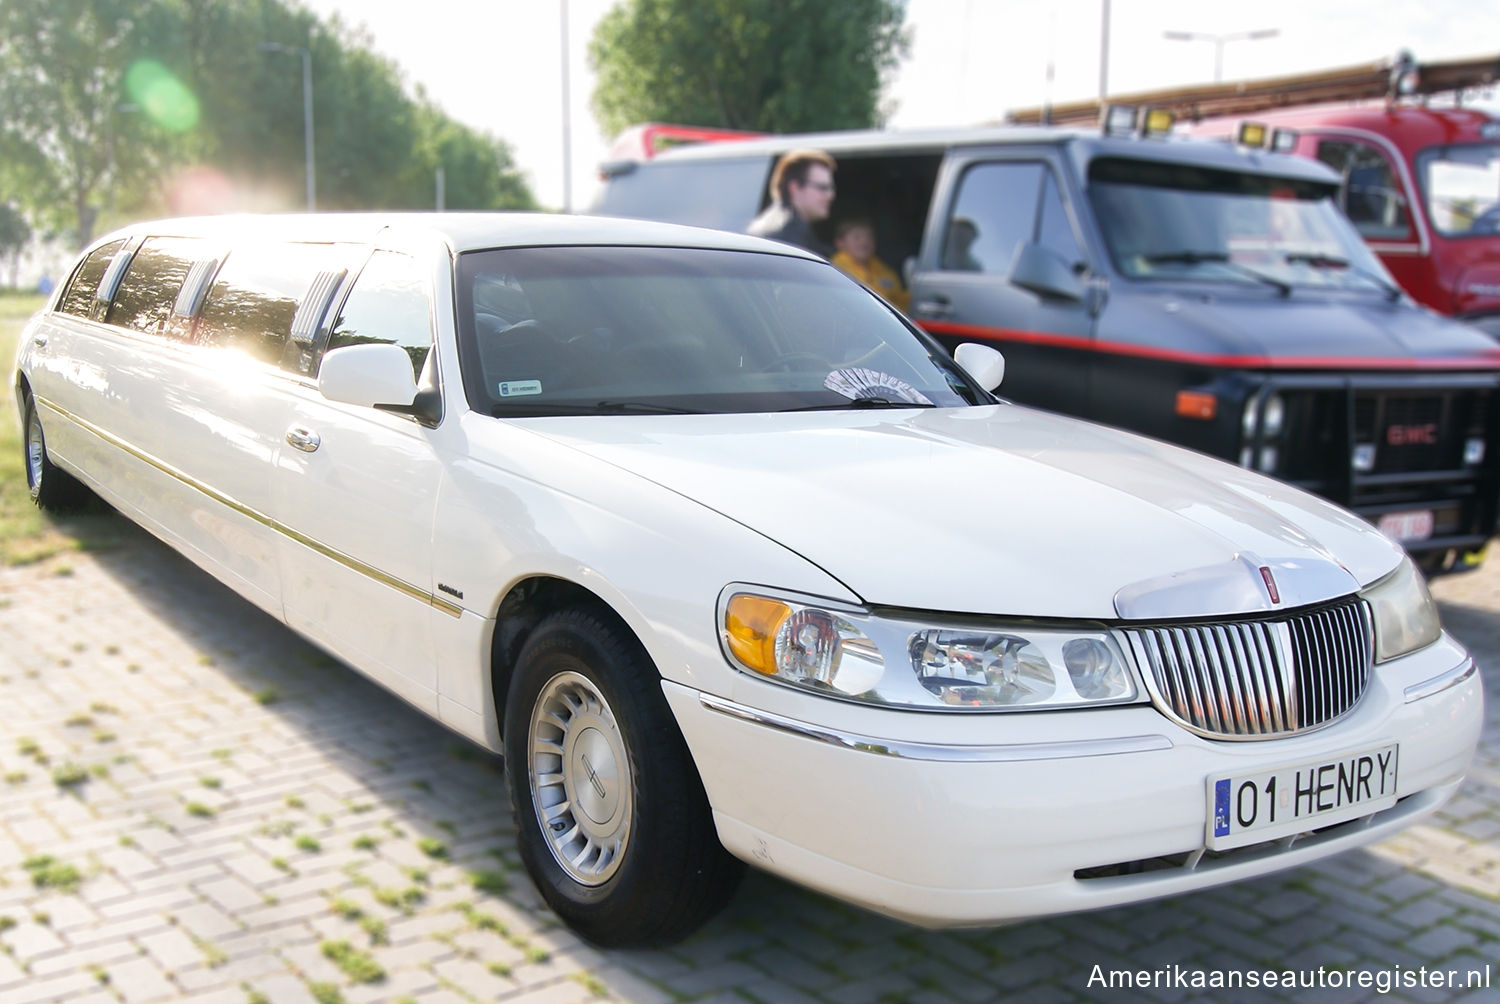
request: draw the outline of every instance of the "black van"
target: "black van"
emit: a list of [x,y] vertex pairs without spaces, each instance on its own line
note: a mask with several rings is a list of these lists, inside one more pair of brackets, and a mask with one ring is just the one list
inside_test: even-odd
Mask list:
[[1337,208],[1339,178],[1317,162],[1215,142],[1032,127],[782,136],[678,147],[647,160],[609,163],[594,212],[742,231],[768,201],[767,180],[778,155],[790,149],[816,147],[837,157],[837,199],[823,236],[839,218],[859,216],[875,221],[880,258],[902,266],[912,293],[911,319],[946,344],[985,339],[1007,355],[1006,394],[1018,401],[1116,425],[1189,446],[1287,480],[1354,510],[1403,542],[1430,573],[1475,567],[1495,525],[1500,476],[1500,348],[1485,334],[1416,306],[1399,289]]

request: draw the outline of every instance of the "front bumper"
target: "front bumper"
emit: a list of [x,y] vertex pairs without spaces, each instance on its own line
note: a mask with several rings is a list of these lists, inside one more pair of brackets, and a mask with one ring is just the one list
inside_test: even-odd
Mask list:
[[[1466,653],[1446,636],[1426,650],[1375,668],[1370,688],[1354,712],[1328,728],[1304,735],[1260,742],[1222,742],[1191,735],[1147,705],[1065,712],[948,716],[952,743],[933,733],[933,715],[856,707],[806,695],[806,717],[760,711],[744,700],[729,702],[669,682],[664,689],[701,773],[723,845],[750,863],[847,901],[926,927],[974,926],[1150,899],[1280,870],[1379,839],[1437,808],[1455,792],[1473,755],[1482,724],[1483,686]],[[1399,742],[1398,803],[1390,808],[1295,839],[1259,844],[1222,854],[1205,853],[1207,777],[1245,774],[1375,747]]]

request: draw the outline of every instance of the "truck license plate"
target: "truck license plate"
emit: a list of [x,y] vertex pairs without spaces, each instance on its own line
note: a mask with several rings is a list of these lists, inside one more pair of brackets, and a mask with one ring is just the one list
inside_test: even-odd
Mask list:
[[1253,774],[1207,778],[1207,847],[1218,850],[1269,840],[1357,818],[1391,806],[1396,802],[1398,745],[1394,744],[1377,749]]
[[1432,536],[1434,528],[1434,518],[1432,510],[1416,510],[1385,513],[1378,518],[1377,529],[1399,542],[1426,540]]

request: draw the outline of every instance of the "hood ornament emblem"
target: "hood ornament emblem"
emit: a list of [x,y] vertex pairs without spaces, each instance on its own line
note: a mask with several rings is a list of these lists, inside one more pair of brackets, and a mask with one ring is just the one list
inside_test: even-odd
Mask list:
[[1273,604],[1281,604],[1280,595],[1273,575],[1270,568],[1262,565],[1259,569],[1260,574],[1265,584],[1270,599]]

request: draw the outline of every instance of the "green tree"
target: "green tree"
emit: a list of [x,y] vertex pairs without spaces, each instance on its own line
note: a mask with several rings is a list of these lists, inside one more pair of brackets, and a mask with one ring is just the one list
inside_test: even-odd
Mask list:
[[145,52],[171,53],[176,40],[163,5],[122,0],[5,0],[0,5],[0,152],[4,152],[6,179],[44,221],[65,225],[71,221],[81,244],[90,238],[97,209],[95,195],[102,189],[133,181],[159,166],[158,156],[168,152],[167,144],[143,142],[149,121],[129,95],[127,77]]
[[870,127],[878,123],[881,80],[906,51],[904,0],[627,0],[600,20],[590,44],[590,59],[599,76],[592,103],[601,125],[612,134],[635,122],[656,121],[779,132]]
[[0,203],[0,259],[9,259],[11,266],[10,286],[17,286],[20,254],[31,240],[32,233],[30,227],[20,212],[11,203]]
[[434,204],[436,170],[441,166],[444,178],[444,207],[449,210],[536,209],[535,200],[514,160],[512,151],[508,144],[456,122],[428,101],[419,89],[416,121],[420,137],[418,149],[412,160],[409,182],[412,200],[409,208],[431,208]]

